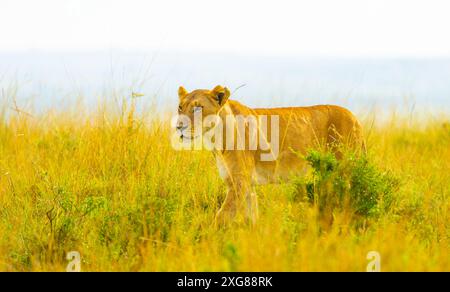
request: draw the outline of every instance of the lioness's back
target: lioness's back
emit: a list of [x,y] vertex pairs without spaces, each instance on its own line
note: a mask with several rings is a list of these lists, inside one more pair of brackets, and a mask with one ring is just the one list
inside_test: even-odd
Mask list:
[[280,123],[280,133],[281,139],[285,140],[289,144],[293,143],[295,144],[299,143],[304,144],[300,141],[294,142],[292,137],[303,141],[307,140],[310,141],[315,140],[316,143],[324,143],[332,144],[343,143],[350,144],[357,147],[364,146],[363,137],[361,125],[354,115],[347,109],[340,106],[332,105],[313,105],[315,106],[299,107],[258,108],[253,109],[257,115],[278,115]]

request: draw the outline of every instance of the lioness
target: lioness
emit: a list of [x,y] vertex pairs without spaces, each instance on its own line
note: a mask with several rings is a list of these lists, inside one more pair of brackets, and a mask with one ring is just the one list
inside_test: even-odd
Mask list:
[[[216,215],[216,222],[221,223],[229,222],[237,214],[242,214],[253,223],[257,221],[258,211],[258,203],[253,187],[258,184],[275,183],[289,179],[293,175],[304,173],[308,166],[305,160],[300,157],[310,149],[318,148],[323,145],[328,146],[339,156],[339,145],[346,144],[357,149],[365,149],[361,125],[350,111],[342,107],[331,105],[319,105],[307,107],[261,108],[252,109],[236,101],[229,99],[230,91],[225,87],[218,85],[212,90],[200,89],[189,92],[184,87],[179,87],[179,116],[187,117],[193,122],[195,114],[201,113],[201,117],[214,116],[217,124],[222,124],[220,131],[225,135],[219,140],[219,147],[213,149],[219,172],[227,187],[227,194],[222,206]],[[257,133],[261,141],[266,141],[264,150],[260,147],[247,149],[250,139],[250,123],[246,123],[244,128],[245,132],[239,131],[237,124],[230,119],[238,116],[249,117],[257,117],[256,121]],[[194,128],[186,125],[179,118],[176,127],[178,136],[185,140],[193,141],[198,138]],[[231,138],[230,133],[239,135],[245,139],[247,148],[236,148],[239,139]],[[278,123],[271,123],[271,127],[261,122],[263,116]],[[214,125],[210,127],[202,127],[200,134],[204,134],[214,129]]]

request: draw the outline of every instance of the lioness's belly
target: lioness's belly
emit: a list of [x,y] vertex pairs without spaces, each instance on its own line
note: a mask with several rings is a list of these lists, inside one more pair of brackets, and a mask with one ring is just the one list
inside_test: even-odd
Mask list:
[[289,181],[291,179],[295,176],[303,175],[307,172],[308,166],[305,160],[301,158],[296,154],[291,151],[283,151],[279,156],[276,161],[256,161],[254,171],[252,177],[252,182],[259,185],[264,184],[277,183]]

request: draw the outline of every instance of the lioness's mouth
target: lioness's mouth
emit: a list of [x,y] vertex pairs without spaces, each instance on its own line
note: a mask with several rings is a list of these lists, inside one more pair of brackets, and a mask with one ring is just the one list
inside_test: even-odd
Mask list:
[[186,136],[182,131],[180,134],[180,139],[194,140],[195,139],[201,136],[205,133],[215,128],[213,127],[209,127],[207,128],[203,128],[203,133],[199,134],[195,136],[192,136],[192,133],[190,136]]
[[180,137],[180,139],[193,140],[199,137],[201,136],[199,135],[193,137],[191,136],[186,136],[183,134],[181,134]]

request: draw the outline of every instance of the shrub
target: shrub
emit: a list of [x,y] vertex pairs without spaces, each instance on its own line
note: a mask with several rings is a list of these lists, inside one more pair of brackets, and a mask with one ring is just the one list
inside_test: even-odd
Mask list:
[[380,170],[370,162],[367,156],[357,156],[351,153],[347,153],[341,160],[337,160],[334,154],[329,152],[321,152],[312,150],[308,152],[305,158],[312,168],[312,174],[310,177],[296,180],[296,184],[294,197],[305,196],[311,201],[316,204],[321,215],[331,216],[335,210],[344,211],[350,211],[351,214],[367,217],[377,217],[383,212],[388,211],[393,199],[393,193],[398,184],[398,180],[389,173]]

